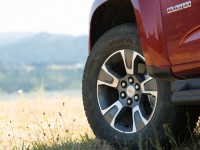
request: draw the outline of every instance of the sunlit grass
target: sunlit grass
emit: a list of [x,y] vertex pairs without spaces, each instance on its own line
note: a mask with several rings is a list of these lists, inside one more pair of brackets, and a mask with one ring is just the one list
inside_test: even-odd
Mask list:
[[43,94],[39,93],[38,96],[31,95],[27,97],[20,95],[16,97],[11,98],[6,101],[0,99],[0,109],[1,107],[0,116],[0,120],[1,124],[0,129],[0,149],[5,148],[11,148],[16,147],[17,149],[21,149],[21,147],[29,146],[30,147],[35,146],[35,144],[46,145],[46,146],[57,145],[61,144],[65,141],[74,141],[78,142],[80,139],[82,142],[83,135],[87,135],[89,139],[93,139],[94,136],[90,129],[85,116],[82,104],[80,97],[70,97],[59,95],[54,95],[50,97],[46,97],[44,92]]
[[[9,96],[4,99],[0,99],[0,149],[12,149],[21,150],[27,149],[50,150],[109,150],[113,150],[115,149],[105,141],[100,140],[95,138],[87,122],[84,111],[81,96],[68,96],[62,93],[55,93],[48,96],[43,90],[39,90],[35,93],[32,93],[27,96],[22,93],[18,95],[13,96]],[[170,145],[172,149],[181,149],[185,150],[196,149],[200,148],[199,132],[200,134],[200,125],[199,121],[194,131],[198,134],[193,134],[192,128],[190,132],[190,139],[183,143],[179,143],[174,139],[172,131],[167,127],[169,126],[164,126],[166,136]],[[150,142],[153,147],[158,150],[162,149],[160,143],[155,139],[150,139]],[[127,150],[130,148],[126,148],[123,150]],[[140,148],[143,146],[141,144]]]

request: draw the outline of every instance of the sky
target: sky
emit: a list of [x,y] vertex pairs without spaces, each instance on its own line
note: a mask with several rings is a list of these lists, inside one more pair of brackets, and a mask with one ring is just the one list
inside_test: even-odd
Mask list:
[[11,32],[34,32],[32,33],[46,32],[54,34],[67,34],[76,36],[81,35],[87,35],[88,33],[89,18],[89,14],[93,1],[94,0],[0,0],[0,33]]

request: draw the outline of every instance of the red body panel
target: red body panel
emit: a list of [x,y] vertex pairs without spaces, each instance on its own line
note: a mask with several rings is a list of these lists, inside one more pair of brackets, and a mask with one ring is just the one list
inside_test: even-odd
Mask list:
[[180,0],[170,1],[165,0],[165,1],[160,2],[162,3],[162,11],[163,27],[165,34],[165,39],[169,56],[170,61],[172,65],[172,69],[174,73],[175,74],[180,76],[181,75],[187,75],[198,74],[200,71],[200,21],[199,17],[200,1],[198,0],[193,0],[192,2],[192,6],[189,8],[185,9],[169,14],[167,14],[167,8],[187,1]]
[[[176,0],[172,1],[164,0],[153,0],[149,1],[145,0],[131,0],[134,9],[139,31],[142,47],[147,64],[161,68],[168,68],[172,70],[174,74],[178,76],[187,75],[200,74],[200,21],[199,17],[200,1],[198,0],[192,0],[192,7],[178,11],[168,14],[166,9],[168,8],[188,1],[186,0]],[[94,3],[91,11],[90,22],[95,11],[99,6],[108,0],[96,0]],[[92,27],[90,27],[90,31],[92,31]]]
[[[173,68],[173,72],[178,76],[186,76],[199,75],[200,73],[200,61],[197,62],[187,63],[179,65],[176,65],[171,68]],[[197,55],[199,55],[198,53]]]
[[144,0],[132,0],[137,20],[137,25],[138,23],[140,37],[145,58],[148,65],[151,65],[156,66],[160,68],[170,68],[171,66],[170,62],[169,61],[166,47],[165,47],[163,30],[161,16],[160,8],[160,4],[159,0],[154,0],[150,1]]

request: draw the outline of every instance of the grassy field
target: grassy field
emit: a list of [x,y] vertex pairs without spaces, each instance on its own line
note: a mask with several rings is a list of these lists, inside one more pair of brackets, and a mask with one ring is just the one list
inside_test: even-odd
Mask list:
[[38,94],[31,94],[28,96],[24,96],[22,95],[6,97],[6,102],[5,99],[0,99],[0,149],[9,149],[13,148],[20,149],[30,146],[30,147],[40,145],[58,145],[65,141],[74,141],[78,142],[80,138],[85,139],[83,138],[93,139],[93,135],[88,125],[84,112],[80,96],[76,97],[68,96],[63,96],[63,94],[55,93],[48,96],[44,93],[39,92]]
[[[5,96],[0,97],[0,150],[4,149],[7,150],[13,149],[20,150],[26,149],[65,150],[80,150],[115,150],[110,145],[95,138],[87,122],[84,112],[82,103],[81,96],[70,96],[69,93],[67,97],[64,93],[54,92],[49,95],[42,91],[37,92],[29,94],[28,95],[20,94]],[[171,139],[173,149],[183,149],[187,150],[194,149],[199,149],[200,141],[198,137],[192,135],[191,140],[187,141],[183,144],[179,145]],[[200,121],[196,129],[199,133],[200,129]],[[161,149],[158,143],[157,149]]]

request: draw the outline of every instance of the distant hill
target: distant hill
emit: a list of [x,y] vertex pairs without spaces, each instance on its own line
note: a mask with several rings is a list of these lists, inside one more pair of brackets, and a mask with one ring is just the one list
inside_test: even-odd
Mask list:
[[10,44],[16,43],[24,39],[28,38],[32,36],[34,36],[34,35],[33,33],[23,32],[16,32],[12,33],[14,32],[9,33],[5,32],[7,33],[0,33],[0,46],[2,46]]
[[30,33],[12,33],[2,33],[4,34],[0,34],[0,63],[3,64],[67,64],[84,63],[86,59],[88,54],[87,45],[88,41],[88,37],[86,36],[81,36],[77,37],[66,35],[56,35],[45,33],[34,34]]

